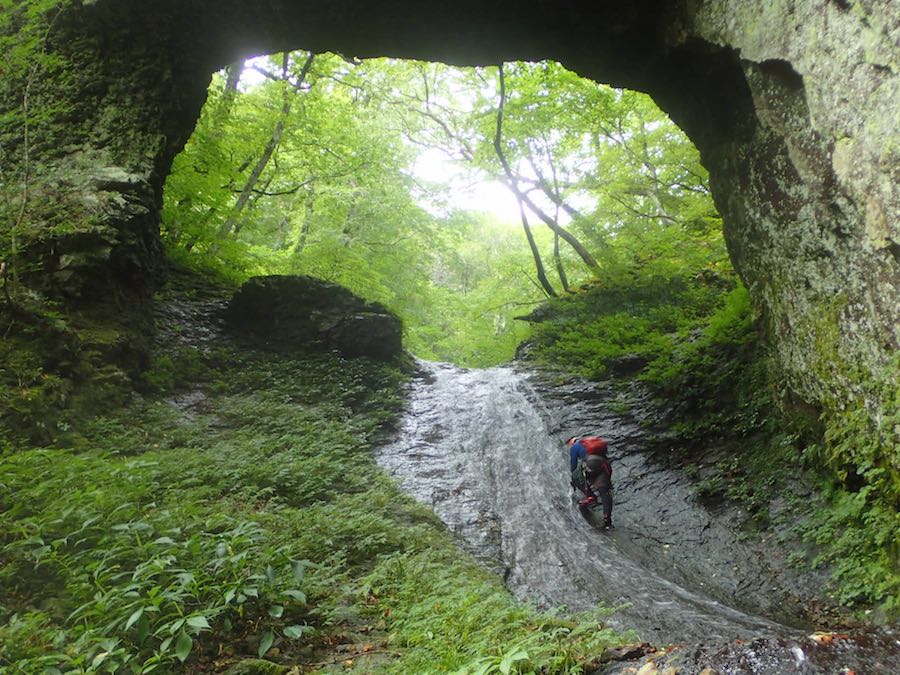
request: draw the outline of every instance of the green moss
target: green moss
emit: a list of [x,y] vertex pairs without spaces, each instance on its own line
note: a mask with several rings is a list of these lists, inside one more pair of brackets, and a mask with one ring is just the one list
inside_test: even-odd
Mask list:
[[196,386],[208,380],[209,374],[209,367],[204,356],[199,350],[192,348],[181,348],[168,353],[156,354],[152,359],[150,367],[142,374],[142,381],[148,390],[157,393],[164,393],[171,392],[186,386]]
[[[203,403],[184,410],[164,400],[143,399],[116,413],[72,422],[54,446],[0,454],[5,494],[16,495],[0,507],[0,586],[0,666],[30,672],[51,668],[89,670],[94,663],[117,673],[156,667],[165,671],[213,669],[228,665],[220,651],[267,653],[271,661],[293,664],[327,662],[335,656],[330,646],[359,628],[361,653],[369,643],[395,673],[446,672],[525,652],[519,662],[542,672],[568,672],[620,638],[597,626],[598,615],[563,620],[518,603],[493,576],[453,545],[433,513],[409,499],[380,471],[368,450],[403,409],[406,376],[393,366],[330,356],[262,355],[225,349],[183,357],[202,361],[205,381]],[[177,381],[180,356],[176,353],[150,371]],[[355,657],[357,671],[371,672],[372,661]],[[278,669],[282,666],[255,661],[244,666]]]
[[282,675],[288,672],[290,668],[262,659],[246,659],[225,671],[225,675]]

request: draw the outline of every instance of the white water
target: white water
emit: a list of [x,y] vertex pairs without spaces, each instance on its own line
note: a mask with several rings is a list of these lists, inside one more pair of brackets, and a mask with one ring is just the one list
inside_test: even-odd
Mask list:
[[[503,570],[507,585],[518,596],[544,606],[565,606],[572,609],[624,605],[609,623],[621,628],[635,628],[642,638],[659,642],[722,639],[792,633],[789,628],[723,604],[703,592],[708,579],[690,579],[690,572],[666,561],[672,546],[654,535],[660,527],[659,510],[675,503],[688,510],[695,508],[673,474],[661,475],[639,454],[615,451],[626,443],[621,433],[633,434],[634,429],[608,413],[607,422],[618,428],[590,428],[611,440],[617,490],[614,518],[619,528],[608,535],[591,528],[574,507],[568,480],[568,457],[561,438],[552,427],[559,422],[529,381],[509,366],[468,372],[446,364],[421,364],[429,376],[415,386],[409,410],[396,442],[379,450],[377,461],[420,501],[431,505],[444,523],[472,552]],[[708,530],[710,519],[698,510],[697,516],[677,519]],[[660,489],[666,493],[666,503],[632,508],[638,499],[652,500]],[[652,473],[656,488],[637,491],[634,487]],[[672,541],[690,542],[696,532],[680,532]],[[708,552],[698,549],[686,556],[705,556]],[[648,513],[655,522],[641,523]]]

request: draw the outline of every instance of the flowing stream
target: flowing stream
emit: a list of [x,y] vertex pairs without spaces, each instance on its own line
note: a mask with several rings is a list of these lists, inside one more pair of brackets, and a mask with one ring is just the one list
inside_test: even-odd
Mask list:
[[[698,645],[695,652],[727,672],[839,672],[839,668],[856,666],[858,673],[900,672],[900,644],[892,632],[842,642],[841,651],[822,649],[808,639],[802,609],[818,581],[814,576],[795,574],[764,541],[744,541],[726,519],[712,514],[696,502],[683,475],[660,466],[645,447],[643,419],[639,391],[632,392],[629,407],[619,404],[616,390],[578,382],[556,383],[509,366],[469,371],[447,365],[423,362],[398,439],[378,451],[378,462],[419,500],[430,505],[463,545],[500,573],[516,596],[542,606],[582,610],[600,605],[619,608],[608,622],[619,629],[634,629],[642,639],[660,644],[683,643]],[[594,529],[578,512],[568,480],[568,453],[562,440],[571,434],[599,434],[609,441],[614,473],[614,530],[606,534]],[[753,661],[751,668],[728,670],[728,663],[747,663]],[[703,650],[718,653],[718,661]],[[723,645],[718,652],[707,645]]]

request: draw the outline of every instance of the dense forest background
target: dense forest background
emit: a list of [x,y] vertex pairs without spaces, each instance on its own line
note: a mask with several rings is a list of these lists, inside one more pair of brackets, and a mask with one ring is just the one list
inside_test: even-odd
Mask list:
[[[527,313],[542,300],[590,283],[613,287],[641,279],[679,279],[685,289],[697,274],[715,289],[736,284],[722,240],[721,227],[696,150],[680,130],[644,95],[599,86],[551,63],[505,65],[502,100],[498,68],[460,69],[434,64],[380,60],[351,63],[337,55],[294,53],[237,65],[213,78],[208,102],[193,138],[175,163],[165,194],[163,234],[173,258],[220,272],[237,282],[253,274],[305,273],[344,285],[368,299],[383,302],[405,319],[408,346],[416,355],[478,367],[508,360],[529,329],[513,317]],[[523,208],[520,214],[466,210],[466,187],[481,183],[503,184]],[[664,333],[686,328],[694,316],[670,316]],[[714,292],[697,311],[709,310]]]

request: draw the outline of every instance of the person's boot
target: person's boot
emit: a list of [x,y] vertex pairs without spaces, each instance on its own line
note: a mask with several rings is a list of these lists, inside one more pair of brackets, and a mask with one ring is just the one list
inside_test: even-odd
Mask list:
[[605,530],[613,529],[613,525],[611,520],[611,516],[607,515],[604,517],[604,521],[603,526]]

